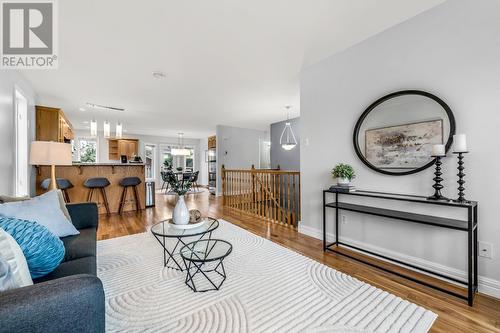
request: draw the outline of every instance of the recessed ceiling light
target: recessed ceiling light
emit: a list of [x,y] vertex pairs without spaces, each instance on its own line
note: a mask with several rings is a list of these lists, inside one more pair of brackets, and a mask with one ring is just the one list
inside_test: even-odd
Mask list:
[[80,107],[79,110],[83,112],[87,110],[86,109],[82,107]]
[[152,75],[153,75],[154,78],[158,79],[162,79],[166,77],[166,73],[161,71],[153,71]]

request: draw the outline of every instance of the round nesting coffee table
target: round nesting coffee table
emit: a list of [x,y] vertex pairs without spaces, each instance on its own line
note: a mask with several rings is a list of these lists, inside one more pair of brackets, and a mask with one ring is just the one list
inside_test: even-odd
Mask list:
[[[164,250],[163,257],[164,267],[167,267],[183,271],[186,267],[181,265],[182,261],[178,250],[183,246],[195,239],[195,242],[199,241],[207,235],[210,240],[213,231],[219,226],[218,220],[210,217],[203,217],[202,219],[204,223],[194,228],[186,229],[182,229],[172,223],[171,219],[164,220],[157,223],[152,226],[151,231],[154,236],[158,241]],[[173,240],[168,242],[167,240]]]
[[187,273],[185,283],[195,292],[204,292],[212,290],[219,290],[226,278],[226,274],[223,261],[232,251],[232,246],[228,241],[217,239],[205,239],[186,244],[181,248],[180,253],[185,265]]

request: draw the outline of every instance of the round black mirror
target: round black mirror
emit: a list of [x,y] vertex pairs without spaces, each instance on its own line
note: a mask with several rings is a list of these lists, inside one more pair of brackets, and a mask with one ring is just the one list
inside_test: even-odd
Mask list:
[[358,120],[354,129],[353,140],[355,151],[359,158],[370,168],[381,173],[391,175],[406,175],[419,172],[433,165],[435,159],[431,157],[432,146],[436,144],[445,144],[446,151],[450,149],[455,131],[455,120],[452,112],[448,105],[435,95],[423,91],[413,90],[406,90],[389,94],[372,103],[363,113]]

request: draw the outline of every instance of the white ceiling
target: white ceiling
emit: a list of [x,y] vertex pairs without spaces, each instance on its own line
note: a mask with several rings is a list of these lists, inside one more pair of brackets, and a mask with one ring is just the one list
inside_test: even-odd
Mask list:
[[[299,115],[299,74],[303,68],[357,43],[438,4],[444,0],[176,0],[125,1],[121,0],[59,0],[59,70],[26,70],[22,73],[31,81],[39,96],[39,104],[62,107],[76,128],[86,128],[85,122],[95,116],[101,122],[106,118],[115,123],[120,118],[129,133],[162,135],[171,136],[182,130],[189,137],[203,137],[215,132],[215,125],[220,124],[261,129],[285,117],[284,105],[293,105],[293,116]],[[78,110],[87,102],[123,107],[125,112]],[[166,78],[160,80],[152,78],[152,72],[157,70],[166,72]]]

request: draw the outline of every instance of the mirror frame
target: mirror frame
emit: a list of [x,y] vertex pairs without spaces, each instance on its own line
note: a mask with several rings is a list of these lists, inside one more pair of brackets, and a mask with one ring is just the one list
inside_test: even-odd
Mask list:
[[433,94],[424,91],[416,90],[403,90],[401,91],[394,92],[380,98],[371,104],[360,116],[356,123],[353,134],[353,142],[356,154],[366,166],[375,171],[387,175],[402,176],[417,173],[430,167],[435,164],[435,159],[433,159],[428,163],[418,168],[411,170],[400,172],[394,172],[378,168],[369,162],[362,153],[359,145],[358,138],[362,123],[371,111],[372,111],[378,106],[386,101],[400,96],[409,95],[417,95],[426,97],[431,99],[438,103],[446,112],[450,125],[450,132],[445,147],[446,154],[449,150],[453,141],[453,135],[455,134],[456,126],[455,119],[450,107],[442,100]]

